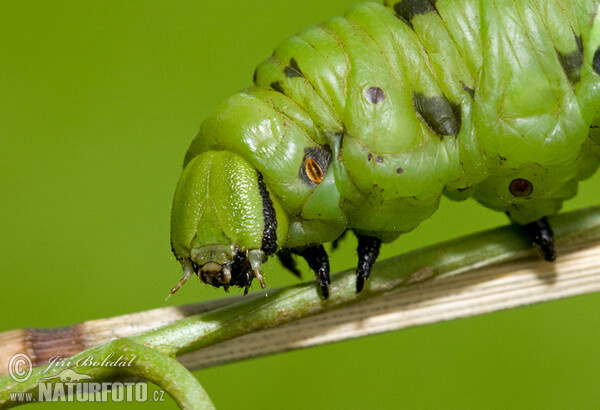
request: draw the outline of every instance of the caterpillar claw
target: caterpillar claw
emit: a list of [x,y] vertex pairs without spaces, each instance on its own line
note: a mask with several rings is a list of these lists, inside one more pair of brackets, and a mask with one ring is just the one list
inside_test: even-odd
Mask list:
[[524,234],[530,239],[534,247],[536,247],[540,252],[545,260],[552,263],[556,258],[554,242],[554,234],[546,217],[544,217],[539,220],[525,225],[519,225],[519,227]]
[[258,249],[248,250],[247,254],[248,260],[255,277],[259,282],[262,289],[265,289],[266,287],[261,269],[262,265],[266,258],[265,252]]
[[320,283],[320,286],[324,300],[329,298],[329,287],[330,283],[329,282],[329,278],[327,278],[327,281],[324,281]]
[[330,273],[330,267],[327,253],[322,245],[309,247],[297,253],[304,258],[309,266],[315,273],[316,279],[321,289],[324,300],[329,297]]
[[365,282],[369,278],[373,264],[374,264],[379,254],[381,243],[381,239],[363,235],[357,233],[358,243],[357,251],[358,255],[358,263],[356,273],[357,278],[356,285],[356,292],[358,293],[363,290]]
[[194,272],[193,268],[192,263],[188,258],[182,262],[183,272],[183,277],[179,281],[170,291],[165,300],[167,300],[174,294],[187,282]]
[[359,275],[358,271],[357,274],[356,289],[356,293],[360,293],[363,290],[366,279],[363,275]]
[[264,281],[264,278],[260,270],[255,270],[254,273],[255,278],[259,281],[262,290],[266,288],[266,285]]

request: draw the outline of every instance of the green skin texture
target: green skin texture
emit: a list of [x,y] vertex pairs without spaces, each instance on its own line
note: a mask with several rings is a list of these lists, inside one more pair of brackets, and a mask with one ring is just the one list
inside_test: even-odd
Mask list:
[[[388,242],[416,227],[436,210],[442,193],[457,201],[472,197],[485,206],[508,214],[512,220],[522,225],[559,212],[563,201],[576,195],[578,181],[592,175],[598,166],[600,134],[594,127],[600,104],[600,77],[592,68],[593,53],[600,45],[599,1],[454,1],[438,0],[434,12],[413,15],[409,25],[394,13],[395,2],[360,4],[344,16],[307,29],[282,43],[271,57],[258,66],[254,85],[223,102],[205,119],[185,158],[184,170],[174,196],[172,218],[172,249],[180,262],[191,259],[200,265],[210,259],[223,264],[232,257],[225,251],[216,256],[206,249],[236,247],[242,251],[260,249],[264,227],[263,206],[257,183],[257,170],[262,174],[277,215],[277,248],[300,248],[334,241],[347,229]],[[414,92],[429,97],[445,96],[448,107],[459,107],[460,129],[453,135],[439,135],[415,109]],[[299,176],[307,147],[328,147],[333,156],[321,184],[309,184]],[[576,36],[581,36],[583,63],[575,81],[570,81],[557,56],[578,51]],[[530,196],[516,197],[508,188],[515,178],[527,179],[534,186]],[[375,104],[368,99],[368,88],[381,87],[386,97]],[[293,57],[301,73],[291,76],[283,73]]]

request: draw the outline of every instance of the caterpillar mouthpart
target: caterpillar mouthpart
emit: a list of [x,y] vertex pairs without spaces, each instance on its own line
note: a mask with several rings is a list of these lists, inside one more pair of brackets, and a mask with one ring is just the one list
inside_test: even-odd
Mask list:
[[178,291],[189,279],[195,273],[202,282],[217,288],[222,287],[227,293],[230,286],[244,288],[244,294],[247,294],[253,279],[257,279],[264,290],[266,286],[262,270],[262,265],[267,259],[264,251],[255,249],[244,252],[239,250],[235,245],[227,246],[213,246],[204,247],[194,251],[192,257],[181,261],[183,270],[183,278],[172,288],[168,297]]
[[197,273],[198,277],[205,283],[210,284],[216,287],[222,286],[226,292],[228,292],[229,284],[232,278],[231,265],[223,265],[213,262],[208,262],[200,267]]

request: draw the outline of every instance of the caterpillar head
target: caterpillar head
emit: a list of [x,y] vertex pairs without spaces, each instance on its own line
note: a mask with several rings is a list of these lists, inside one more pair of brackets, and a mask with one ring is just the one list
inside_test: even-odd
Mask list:
[[280,248],[287,234],[287,218],[276,197],[270,195],[261,175],[252,165],[238,155],[223,151],[208,151],[195,157],[186,165],[178,183],[173,200],[171,224],[171,241],[173,252],[183,268],[183,277],[170,293],[176,292],[195,272],[202,282],[227,290],[232,285],[248,289],[255,277],[265,287],[261,269],[263,262]]

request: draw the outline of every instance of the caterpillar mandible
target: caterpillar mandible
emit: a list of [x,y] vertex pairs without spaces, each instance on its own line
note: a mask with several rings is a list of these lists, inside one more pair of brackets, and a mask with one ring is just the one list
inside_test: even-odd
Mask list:
[[265,288],[261,267],[271,255],[277,255],[287,268],[297,274],[293,256],[302,256],[314,272],[324,298],[329,297],[329,260],[323,245],[352,230],[358,238],[357,292],[363,289],[382,242],[389,242],[416,227],[436,211],[442,192],[456,201],[472,197],[486,207],[506,213],[550,262],[555,259],[553,232],[546,218],[558,212],[564,201],[576,195],[578,182],[594,174],[600,162],[600,2],[596,0],[468,0],[457,2],[446,0],[385,0],[385,4],[363,3],[341,16],[305,30],[283,42],[254,72],[253,85],[219,105],[203,122],[186,155],[173,200],[171,224],[171,248],[183,268],[183,277],[171,292],[180,288],[194,273],[205,283],[227,289],[233,285],[248,290],[254,278]]

